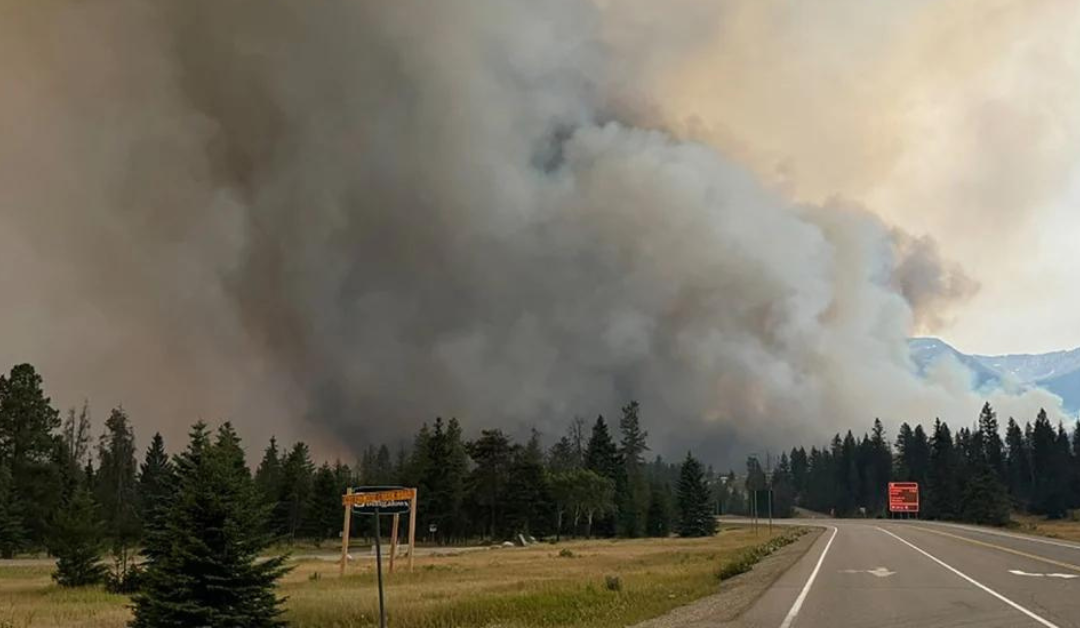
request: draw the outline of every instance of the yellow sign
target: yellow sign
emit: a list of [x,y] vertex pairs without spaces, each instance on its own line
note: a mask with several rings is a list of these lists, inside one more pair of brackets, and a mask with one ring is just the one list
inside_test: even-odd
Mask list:
[[358,506],[367,504],[406,501],[412,500],[417,489],[395,489],[386,491],[354,493],[343,495],[343,506]]

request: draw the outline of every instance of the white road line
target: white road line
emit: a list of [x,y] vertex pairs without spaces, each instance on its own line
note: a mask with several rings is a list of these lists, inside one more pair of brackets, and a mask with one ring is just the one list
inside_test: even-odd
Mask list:
[[1076,550],[1080,550],[1080,545],[1067,542],[1058,541],[1050,539],[987,529],[974,526],[970,526],[940,522],[921,521],[916,525],[931,525],[965,530],[977,533],[1000,536],[1014,539],[1046,544]]
[[1038,615],[977,581],[955,568],[890,531],[878,526],[877,529],[889,535],[922,554],[958,576],[1012,607],[1047,628],[1060,628],[1053,623]]
[[787,614],[780,627],[781,628],[789,628],[791,627],[803,604],[829,550],[838,532],[838,528],[832,527],[832,533],[813,570],[802,590]]

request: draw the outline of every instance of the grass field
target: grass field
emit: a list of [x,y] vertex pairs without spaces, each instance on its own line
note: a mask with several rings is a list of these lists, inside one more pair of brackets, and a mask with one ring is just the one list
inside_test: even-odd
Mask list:
[[1016,531],[1030,534],[1034,534],[1047,537],[1080,542],[1080,520],[1075,519],[1075,513],[1073,518],[1054,520],[1048,520],[1041,517],[1014,514],[1012,518]]
[[[717,591],[722,585],[715,576],[722,565],[770,538],[741,527],[728,529],[711,538],[564,542],[559,544],[487,550],[442,556],[418,556],[413,574],[402,571],[387,577],[386,596],[390,626],[397,628],[448,628],[454,626],[481,626],[505,628],[548,627],[620,627],[665,613],[675,607]],[[109,594],[98,588],[64,590],[52,584],[49,565],[0,566],[0,628],[50,627],[120,628],[129,618],[127,597]],[[372,561],[353,562],[346,578],[338,578],[336,563],[305,559],[282,582],[281,593],[287,597],[287,619],[296,627],[354,628],[377,625],[377,595]],[[608,587],[608,576],[619,578],[618,591]]]

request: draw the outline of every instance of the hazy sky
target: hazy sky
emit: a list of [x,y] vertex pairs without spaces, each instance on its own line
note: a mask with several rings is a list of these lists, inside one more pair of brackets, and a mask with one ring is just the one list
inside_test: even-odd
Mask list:
[[831,0],[809,3],[774,1],[732,3],[678,72],[657,79],[670,91],[661,104],[664,117],[693,135],[737,154],[794,197],[817,202],[837,195],[851,199],[911,233],[933,235],[945,256],[957,262],[982,286],[972,299],[953,305],[951,322],[915,331],[936,334],[973,353],[1039,352],[1080,346],[1080,264],[1075,258],[1080,226],[1080,4],[1068,1],[952,0],[895,3]]

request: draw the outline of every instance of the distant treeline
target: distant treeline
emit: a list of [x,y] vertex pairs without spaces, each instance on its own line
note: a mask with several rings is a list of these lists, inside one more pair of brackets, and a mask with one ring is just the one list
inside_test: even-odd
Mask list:
[[[283,448],[273,437],[253,470],[245,462],[239,471],[251,485],[267,512],[259,517],[267,532],[280,540],[308,539],[318,541],[339,538],[343,515],[341,496],[349,486],[402,484],[419,488],[418,539],[441,543],[475,539],[502,540],[521,534],[547,537],[563,535],[635,536],[700,535],[714,532],[715,497],[713,475],[689,454],[676,466],[657,457],[646,462],[647,434],[640,428],[639,405],[633,401],[623,408],[615,435],[601,416],[589,427],[580,418],[571,423],[569,433],[545,451],[537,434],[520,444],[499,430],[485,430],[467,441],[457,420],[436,419],[419,430],[410,448],[368,447],[354,466],[340,461],[316,464],[302,441]],[[155,434],[142,455],[137,451],[131,419],[121,406],[111,411],[98,438],[94,439],[88,406],[69,410],[63,418],[44,391],[42,379],[31,365],[22,364],[0,379],[0,554],[8,558],[19,552],[44,550],[60,555],[74,547],[101,547],[112,551],[119,580],[163,526],[164,506],[175,500],[179,470],[192,466],[182,459],[209,434],[207,426],[197,423],[187,444],[171,456],[161,435]],[[373,534],[371,517],[353,517],[353,537]],[[239,439],[226,423],[224,440]]]
[[[1044,411],[1022,427],[1012,418],[1008,419],[1003,440],[996,413],[987,402],[975,423],[952,432],[946,423],[936,419],[928,434],[921,425],[902,424],[893,448],[879,420],[875,420],[871,432],[857,439],[849,430],[842,438],[838,433],[826,447],[806,449],[799,447],[782,456],[771,482],[782,511],[792,504],[839,516],[882,516],[887,514],[887,482],[892,481],[916,481],[921,487],[921,517],[995,524],[1007,523],[1011,508],[1058,519],[1080,504],[1080,426],[1075,427],[1071,437],[1061,423],[1054,427]],[[753,479],[758,463],[751,459],[748,474]],[[767,484],[759,470],[756,482],[763,487]]]

